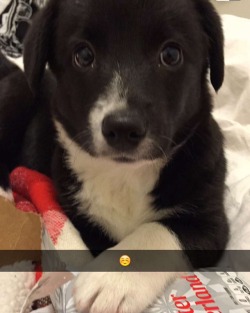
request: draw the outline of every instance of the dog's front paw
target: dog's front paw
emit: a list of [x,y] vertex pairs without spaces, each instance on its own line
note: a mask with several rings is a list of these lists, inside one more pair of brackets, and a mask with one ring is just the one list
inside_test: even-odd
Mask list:
[[173,274],[167,273],[123,273],[119,272],[111,273],[81,273],[75,283],[74,294],[77,311],[80,313],[140,313],[154,301],[162,293],[167,282],[173,278]]

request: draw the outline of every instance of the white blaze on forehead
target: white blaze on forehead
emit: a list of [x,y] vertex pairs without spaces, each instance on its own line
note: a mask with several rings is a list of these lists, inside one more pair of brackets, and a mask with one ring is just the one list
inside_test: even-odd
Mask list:
[[105,141],[102,134],[102,122],[105,117],[113,112],[128,108],[127,107],[126,91],[124,87],[121,76],[116,72],[115,72],[112,80],[110,84],[106,90],[104,94],[100,95],[100,96],[94,105],[92,110],[90,114],[89,121],[92,133],[93,138],[93,142],[97,152],[102,149],[103,145],[105,145]]

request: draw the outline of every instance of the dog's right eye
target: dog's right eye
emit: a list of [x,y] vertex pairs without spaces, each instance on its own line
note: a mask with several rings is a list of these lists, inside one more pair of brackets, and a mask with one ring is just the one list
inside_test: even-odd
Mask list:
[[77,48],[74,54],[73,60],[76,67],[77,66],[79,68],[85,68],[91,66],[94,62],[95,58],[94,53],[90,47],[86,45],[84,45],[82,46]]
[[165,66],[171,66],[171,67],[179,65],[182,61],[182,53],[181,49],[177,46],[173,44],[167,44],[162,51],[160,55],[160,63]]

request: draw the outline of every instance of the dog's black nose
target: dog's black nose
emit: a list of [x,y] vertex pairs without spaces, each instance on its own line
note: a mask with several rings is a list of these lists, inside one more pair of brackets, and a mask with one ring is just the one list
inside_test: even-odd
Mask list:
[[117,113],[106,116],[103,121],[102,126],[102,132],[108,144],[114,148],[121,150],[132,149],[136,147],[142,140],[146,134],[146,129],[145,125],[142,120],[137,114],[125,113]]

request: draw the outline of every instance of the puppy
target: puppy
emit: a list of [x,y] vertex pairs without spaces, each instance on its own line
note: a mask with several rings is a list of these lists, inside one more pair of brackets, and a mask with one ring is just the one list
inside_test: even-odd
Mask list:
[[[25,73],[34,97],[35,111],[26,128],[20,155],[20,163],[53,176],[61,205],[98,261],[105,262],[105,249],[128,250],[181,250],[194,267],[212,266],[217,262],[228,240],[228,226],[223,207],[224,184],[226,167],[223,149],[223,139],[219,128],[211,114],[212,106],[207,79],[208,69],[212,86],[217,91],[222,84],[224,71],[223,36],[219,17],[208,0],[50,0],[48,4],[36,17],[26,39],[24,54]],[[105,313],[139,313],[154,301],[177,273],[90,273],[80,274],[75,286],[75,299],[78,312]],[[216,250],[209,259],[195,256],[193,250]],[[47,63],[54,76],[43,77]]]

